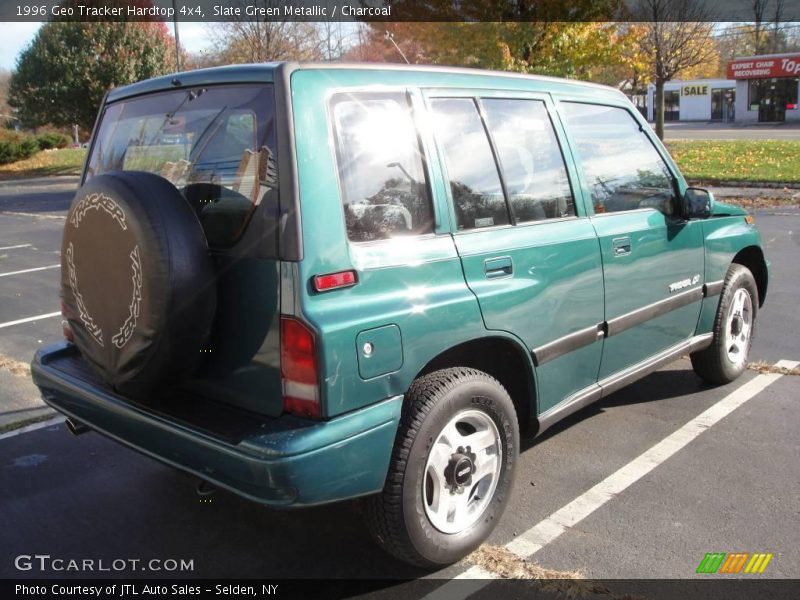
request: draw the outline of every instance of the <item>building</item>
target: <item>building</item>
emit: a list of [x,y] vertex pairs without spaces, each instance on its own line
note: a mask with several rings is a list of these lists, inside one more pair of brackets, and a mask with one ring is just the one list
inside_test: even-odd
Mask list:
[[[665,87],[665,121],[716,121],[746,123],[767,122],[800,121],[800,109],[798,103],[798,90],[800,79],[800,53],[791,53],[737,58],[729,63],[727,71],[728,79],[713,79],[666,82]],[[634,103],[650,122],[654,121],[655,86],[650,84],[645,94],[631,96]]]
[[800,79],[800,52],[791,54],[779,54],[737,58],[728,65],[728,76],[736,81],[736,105],[737,121],[745,123],[764,122],[800,121],[800,109],[798,109],[798,83]]
[[[703,79],[705,80],[673,81],[665,83],[665,121],[734,121],[738,107],[736,106],[737,81],[728,79]],[[651,122],[655,120],[654,116],[655,98],[655,86],[650,84],[647,91],[647,119]]]

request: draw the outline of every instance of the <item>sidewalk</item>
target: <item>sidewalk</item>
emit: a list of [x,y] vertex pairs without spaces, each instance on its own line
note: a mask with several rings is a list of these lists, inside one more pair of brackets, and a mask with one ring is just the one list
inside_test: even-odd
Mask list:
[[699,186],[707,188],[713,195],[717,199],[723,200],[727,198],[739,199],[746,198],[754,198],[758,199],[765,198],[776,199],[788,201],[794,200],[800,203],[800,189],[796,188],[776,187],[756,187],[734,186]]

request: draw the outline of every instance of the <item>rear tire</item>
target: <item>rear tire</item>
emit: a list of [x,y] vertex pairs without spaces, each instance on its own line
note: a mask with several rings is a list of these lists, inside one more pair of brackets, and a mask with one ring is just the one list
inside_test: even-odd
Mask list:
[[752,342],[755,326],[759,301],[756,282],[750,270],[739,264],[734,263],[729,268],[724,282],[714,323],[712,344],[707,348],[690,355],[693,368],[702,379],[713,384],[726,384],[738,378],[747,368],[747,360]]
[[519,429],[514,405],[508,393],[498,381],[481,371],[465,368],[450,368],[427,374],[413,383],[407,395],[383,493],[364,500],[367,525],[377,543],[392,555],[408,563],[427,568],[436,568],[456,562],[477,548],[490,534],[503,513],[512,489],[519,446]]

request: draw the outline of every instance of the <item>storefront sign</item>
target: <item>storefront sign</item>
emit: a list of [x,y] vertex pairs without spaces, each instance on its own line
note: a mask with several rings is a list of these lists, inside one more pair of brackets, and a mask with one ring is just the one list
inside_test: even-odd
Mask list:
[[703,96],[708,95],[709,91],[708,85],[686,85],[681,88],[681,96]]
[[800,53],[769,57],[765,56],[746,59],[736,60],[729,63],[727,75],[729,79],[754,79],[788,77],[800,77]]

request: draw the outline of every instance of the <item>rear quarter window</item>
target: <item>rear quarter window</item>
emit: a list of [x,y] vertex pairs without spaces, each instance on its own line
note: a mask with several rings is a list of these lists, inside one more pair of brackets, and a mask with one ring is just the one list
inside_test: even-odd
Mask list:
[[351,241],[372,241],[396,237],[432,233],[434,221],[423,156],[413,116],[410,100],[405,93],[376,93],[365,92],[335,94],[330,101],[330,112],[333,123],[337,166],[348,237]]

